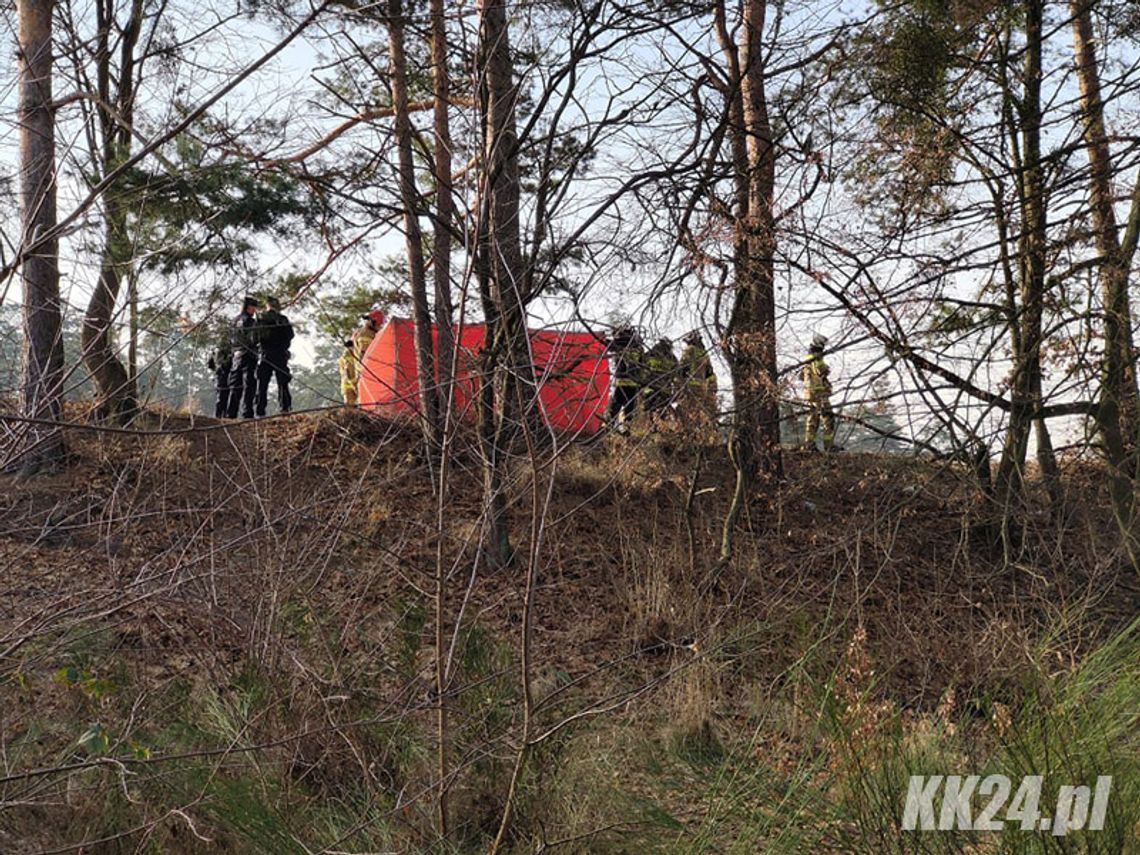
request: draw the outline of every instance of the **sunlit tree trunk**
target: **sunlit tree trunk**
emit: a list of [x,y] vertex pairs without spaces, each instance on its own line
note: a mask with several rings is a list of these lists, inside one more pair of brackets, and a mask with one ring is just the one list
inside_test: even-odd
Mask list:
[[523,279],[519,218],[520,194],[516,113],[517,90],[514,82],[505,4],[499,0],[480,0],[477,6],[480,26],[480,49],[483,90],[480,97],[483,138],[483,188],[481,252],[485,275],[482,295],[486,327],[486,352],[491,363],[484,372],[483,440],[486,499],[489,517],[486,545],[487,562],[494,568],[509,563],[511,550],[507,525],[503,472],[518,419],[526,416],[522,398],[526,395],[524,302],[520,287]]
[[1134,244],[1127,254],[1120,243],[1114,207],[1113,172],[1105,123],[1089,0],[1071,0],[1073,42],[1084,118],[1084,137],[1090,168],[1090,201],[1097,248],[1100,258],[1099,274],[1104,308],[1104,359],[1097,420],[1111,472],[1110,493],[1116,518],[1123,531],[1133,562],[1137,561],[1131,455],[1137,446],[1137,388],[1132,356],[1132,325],[1128,291],[1129,268]]
[[[20,266],[23,292],[22,413],[25,417],[50,422],[60,421],[62,410],[63,356],[57,239],[44,237],[56,228],[56,179],[54,117],[52,102],[52,0],[20,0],[17,5],[18,43],[21,234],[20,251],[32,248]],[[23,470],[27,475],[62,462],[64,451],[61,433],[49,425],[32,424],[25,433],[19,459]]]
[[734,493],[722,536],[721,559],[725,563],[733,553],[733,529],[759,474],[774,477],[782,476],[782,457],[780,453],[775,328],[774,265],[775,239],[774,221],[775,155],[767,103],[762,39],[767,8],[765,0],[746,0],[742,7],[742,20],[734,41],[727,28],[724,3],[717,3],[717,28],[727,60],[729,85],[729,116],[736,185],[733,306],[726,332],[725,350],[733,383],[734,402],[729,451],[736,475]]
[[434,105],[433,111],[435,198],[434,238],[432,257],[436,324],[438,328],[437,347],[441,397],[441,413],[445,419],[451,408],[452,381],[452,365],[455,349],[453,330],[454,312],[451,295],[451,256],[454,210],[452,194],[452,162],[449,118],[450,80],[447,62],[448,44],[442,0],[431,0],[431,53]]
[[390,73],[397,148],[400,192],[404,213],[405,239],[415,332],[417,371],[421,405],[420,418],[424,436],[426,459],[436,459],[441,442],[434,363],[431,315],[427,294],[422,232],[419,223],[420,201],[415,182],[411,127],[408,103],[407,68],[404,41],[405,20],[402,0],[388,0],[388,21],[390,52]]
[[435,198],[434,239],[432,258],[437,336],[437,369],[440,382],[440,411],[441,445],[437,515],[437,543],[435,589],[435,684],[438,707],[436,719],[438,788],[436,803],[437,821],[440,839],[446,841],[450,836],[449,807],[450,735],[447,699],[449,690],[447,614],[447,583],[448,563],[445,559],[444,550],[450,461],[450,441],[453,398],[453,361],[455,352],[450,278],[453,210],[451,170],[452,166],[449,118],[450,79],[447,65],[448,41],[442,0],[431,0],[431,55],[434,105],[433,109]]

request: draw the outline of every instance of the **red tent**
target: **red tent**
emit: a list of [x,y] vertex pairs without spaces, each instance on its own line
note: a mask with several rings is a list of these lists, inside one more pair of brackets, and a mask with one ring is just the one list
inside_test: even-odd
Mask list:
[[[537,399],[548,425],[561,431],[592,434],[600,430],[608,397],[610,374],[604,344],[588,333],[543,330],[529,332],[529,346],[539,390]],[[363,358],[358,400],[363,407],[390,414],[415,414],[419,405],[413,322],[408,319],[391,319],[376,335]],[[473,416],[475,395],[478,388],[478,358],[486,336],[484,325],[465,325],[459,342],[456,378],[456,412]],[[438,347],[436,330],[433,326],[433,341]]]

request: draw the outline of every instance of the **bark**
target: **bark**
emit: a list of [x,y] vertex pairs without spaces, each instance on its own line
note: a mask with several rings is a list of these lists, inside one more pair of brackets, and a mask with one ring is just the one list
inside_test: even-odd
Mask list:
[[[36,251],[25,258],[20,268],[23,293],[22,414],[28,418],[57,423],[62,415],[63,358],[57,239],[43,237],[57,229],[54,116],[52,105],[52,0],[20,0],[17,6],[18,24],[18,49],[20,157],[21,247],[37,245]],[[56,427],[32,424],[22,438],[19,461],[25,475],[61,464],[64,456],[63,438]]]
[[447,665],[447,611],[446,586],[448,569],[443,550],[445,539],[442,535],[448,506],[451,420],[454,386],[453,381],[455,352],[450,277],[453,212],[449,115],[450,82],[447,64],[447,37],[442,0],[431,0],[431,52],[434,106],[433,110],[435,201],[434,237],[432,261],[437,332],[437,368],[441,393],[439,397],[442,437],[437,512],[437,542],[435,586],[436,634],[435,688],[438,701],[436,720],[438,786],[436,804],[438,829],[441,840],[447,841],[450,835],[449,808],[450,733],[447,700],[450,682]]
[[486,546],[487,561],[493,567],[502,567],[511,559],[503,472],[520,417],[526,417],[530,387],[526,378],[525,302],[521,290],[523,275],[519,220],[520,189],[515,105],[517,99],[504,0],[482,0],[477,4],[483,77],[480,101],[482,115],[484,182],[481,215],[482,298],[486,325],[486,357],[483,379],[482,412],[486,504],[489,513]]
[[[132,255],[127,226],[127,211],[115,182],[103,191],[105,226],[99,278],[87,308],[81,337],[84,361],[94,381],[99,402],[97,412],[103,417],[125,424],[135,415],[137,408],[131,375],[116,353],[113,335],[113,320],[123,278],[129,271]],[[99,125],[101,148],[96,154],[102,176],[111,174],[130,157],[137,63],[134,55],[142,24],[143,0],[133,0],[128,20],[122,26],[117,65],[113,67],[112,38],[120,28],[115,19],[115,4],[110,0],[97,0],[96,79],[98,99],[94,109]]]
[[404,44],[405,19],[402,0],[388,0],[388,25],[390,40],[391,80],[398,159],[400,193],[404,211],[405,237],[413,312],[417,360],[417,373],[421,403],[420,416],[427,460],[435,460],[442,442],[434,365],[431,315],[428,303],[422,234],[419,222],[420,198],[416,190],[412,146],[412,132],[408,108],[407,65]]
[[725,351],[732,379],[735,404],[728,450],[735,472],[735,488],[722,533],[721,566],[732,557],[734,527],[759,474],[771,477],[782,476],[782,458],[780,453],[775,328],[774,263],[775,242],[774,219],[775,157],[766,94],[762,41],[767,5],[763,0],[745,0],[737,44],[729,36],[723,2],[716,5],[717,29],[725,55],[730,88],[729,117],[736,189],[733,304],[726,332]]
[[128,349],[128,361],[127,365],[129,394],[137,400],[138,394],[138,354],[139,332],[138,301],[138,284],[137,273],[132,270],[128,275],[129,338]]
[[446,431],[452,404],[455,345],[453,329],[454,311],[451,295],[451,257],[454,211],[452,192],[452,163],[449,118],[450,96],[450,79],[447,64],[447,38],[442,0],[431,0],[431,52],[434,104],[433,108],[435,201],[434,238],[432,258],[437,336],[438,375],[442,394],[440,398],[441,423]]
[[[1003,511],[1003,519],[1008,522],[1023,498],[1024,466],[1035,413],[1040,410],[1042,321],[1045,285],[1046,255],[1046,208],[1041,147],[1042,14],[1042,0],[1026,2],[1026,38],[1024,68],[1024,91],[1020,100],[1019,120],[1021,143],[1021,160],[1018,171],[1018,195],[1021,218],[1021,233],[1018,252],[1020,288],[1020,309],[1013,322],[1018,324],[1010,403],[1010,418],[996,480],[996,496]],[[1038,452],[1046,455],[1048,472],[1055,472],[1055,464],[1047,462],[1052,446],[1047,442]]]
[[1071,0],[1073,43],[1085,124],[1084,137],[1090,168],[1090,201],[1097,248],[1100,258],[1099,274],[1104,308],[1104,360],[1097,421],[1111,471],[1110,492],[1114,513],[1136,564],[1136,525],[1130,455],[1137,443],[1137,389],[1132,358],[1132,326],[1128,292],[1129,267],[1135,244],[1131,227],[1126,238],[1127,251],[1120,244],[1113,201],[1111,155],[1106,130],[1089,1]]

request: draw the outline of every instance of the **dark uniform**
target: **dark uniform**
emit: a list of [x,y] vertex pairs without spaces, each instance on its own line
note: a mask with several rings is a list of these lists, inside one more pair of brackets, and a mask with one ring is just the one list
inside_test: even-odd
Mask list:
[[288,365],[290,357],[289,347],[294,335],[293,327],[287,317],[278,311],[274,300],[268,309],[260,314],[257,321],[258,339],[260,346],[260,360],[257,369],[256,415],[261,418],[266,415],[268,389],[271,379],[275,377],[278,391],[279,413],[291,412],[291,397],[289,386],[291,375]]
[[666,410],[674,398],[674,387],[678,378],[679,363],[673,351],[671,343],[666,339],[661,339],[646,354],[647,377],[645,406],[648,413],[654,413]]
[[635,331],[623,328],[616,333],[610,343],[610,355],[611,369],[615,378],[614,391],[607,408],[606,419],[609,423],[621,427],[625,421],[633,417],[644,380],[644,354],[640,340]]
[[213,372],[216,397],[215,404],[215,418],[225,418],[228,414],[228,407],[230,395],[229,381],[231,370],[231,362],[232,356],[230,344],[230,335],[228,329],[224,331],[224,337],[219,340],[214,347],[207,361],[207,368]]
[[240,413],[243,418],[252,418],[254,414],[254,401],[256,393],[256,380],[258,357],[258,348],[256,319],[243,309],[234,321],[231,330],[231,367],[229,385],[229,397],[227,413],[229,418],[236,418]]

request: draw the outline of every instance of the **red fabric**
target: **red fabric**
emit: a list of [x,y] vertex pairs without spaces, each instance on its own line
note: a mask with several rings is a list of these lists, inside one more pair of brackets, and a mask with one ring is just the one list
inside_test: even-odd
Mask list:
[[[604,345],[588,333],[543,330],[529,332],[530,351],[538,389],[538,403],[547,424],[558,431],[592,434],[600,430],[607,402],[610,376]],[[419,405],[413,323],[406,319],[391,319],[377,334],[363,357],[359,396],[360,406],[388,414],[415,414]],[[456,413],[473,419],[478,383],[478,360],[485,336],[484,325],[468,325],[463,328],[458,354],[455,390]],[[438,349],[438,335],[433,326],[433,341]]]

